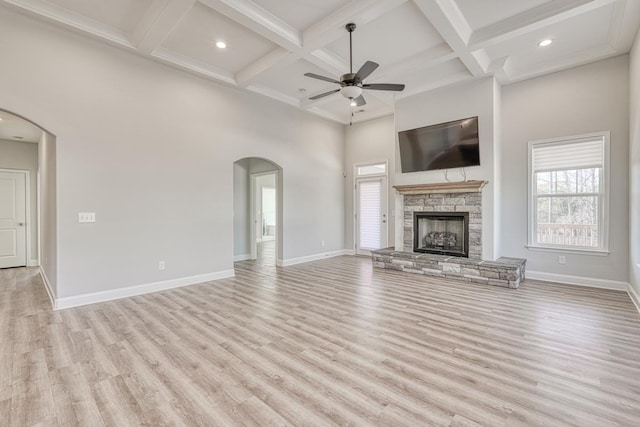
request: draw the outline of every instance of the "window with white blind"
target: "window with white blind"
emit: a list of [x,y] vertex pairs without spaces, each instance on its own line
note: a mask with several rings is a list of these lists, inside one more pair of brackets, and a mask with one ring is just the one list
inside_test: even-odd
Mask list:
[[529,142],[530,200],[529,247],[594,251],[608,251],[608,173],[609,131],[601,133],[551,140]]

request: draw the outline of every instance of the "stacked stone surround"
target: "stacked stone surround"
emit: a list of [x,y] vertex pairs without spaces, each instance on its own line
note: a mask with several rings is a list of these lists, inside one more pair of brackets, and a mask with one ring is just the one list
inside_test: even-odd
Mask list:
[[372,252],[373,262],[374,267],[445,278],[465,281],[475,283],[498,286],[516,289],[525,278],[526,259],[502,257],[495,261],[472,260],[472,259],[431,254],[421,254],[397,251],[390,248]]
[[403,195],[403,218],[404,222],[403,231],[403,250],[407,252],[413,252],[413,233],[414,221],[413,216],[414,212],[469,212],[469,259],[482,260],[482,213],[481,209],[482,199],[481,192],[475,192],[466,192],[444,193],[439,192],[420,194],[407,194]]

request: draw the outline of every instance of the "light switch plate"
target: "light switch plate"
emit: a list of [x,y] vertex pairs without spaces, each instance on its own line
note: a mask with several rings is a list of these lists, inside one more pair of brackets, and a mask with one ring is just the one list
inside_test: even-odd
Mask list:
[[95,212],[79,212],[78,217],[79,223],[95,223],[96,219]]

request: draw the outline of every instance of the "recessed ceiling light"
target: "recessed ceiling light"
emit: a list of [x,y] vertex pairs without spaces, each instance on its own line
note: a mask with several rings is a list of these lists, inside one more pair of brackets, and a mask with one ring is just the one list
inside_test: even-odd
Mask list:
[[217,41],[216,44],[217,47],[221,49],[226,49],[227,46],[225,42],[221,41]]
[[538,44],[538,46],[543,47],[549,46],[554,41],[551,39],[547,39],[540,41]]

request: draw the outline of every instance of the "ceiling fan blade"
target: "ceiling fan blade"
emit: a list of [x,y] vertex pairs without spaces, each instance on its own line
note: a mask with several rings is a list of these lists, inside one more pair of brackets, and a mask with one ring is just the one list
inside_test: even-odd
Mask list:
[[400,91],[404,90],[405,86],[404,84],[366,84],[361,87],[364,89],[375,90],[396,91]]
[[316,100],[330,95],[339,91],[340,91],[340,89],[336,89],[331,91],[330,91],[308,98],[311,100]]
[[361,95],[354,99],[357,107],[362,106],[366,104],[366,101],[362,95]]
[[358,71],[355,76],[361,81],[363,80],[379,67],[379,64],[376,63],[371,61],[366,61]]
[[327,77],[323,76],[313,73],[305,73],[304,76],[329,82],[338,84],[342,85],[342,82],[339,81],[332,78]]

